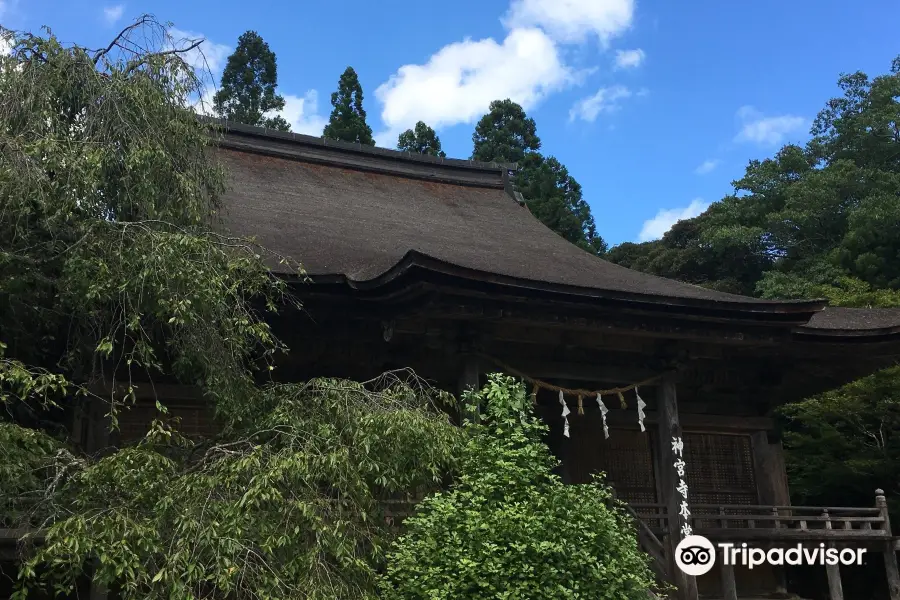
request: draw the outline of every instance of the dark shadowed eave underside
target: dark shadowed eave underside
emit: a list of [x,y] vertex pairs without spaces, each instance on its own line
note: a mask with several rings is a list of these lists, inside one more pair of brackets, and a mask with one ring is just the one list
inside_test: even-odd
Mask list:
[[255,237],[263,246],[301,262],[314,282],[340,283],[363,294],[426,270],[524,292],[532,290],[578,298],[612,300],[665,310],[704,310],[720,316],[770,320],[800,326],[797,332],[860,336],[876,330],[882,335],[892,328],[900,330],[900,314],[875,310],[863,315],[846,309],[826,309],[822,301],[773,301],[724,293],[627,269],[583,252],[544,226],[517,202],[507,176],[512,166],[424,156],[230,124],[219,154],[231,177],[224,201],[226,226],[236,234]]

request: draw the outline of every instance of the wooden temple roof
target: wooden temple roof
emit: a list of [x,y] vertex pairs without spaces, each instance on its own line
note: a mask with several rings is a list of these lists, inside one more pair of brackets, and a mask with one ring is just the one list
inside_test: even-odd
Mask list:
[[759,318],[791,324],[799,335],[836,337],[900,337],[900,310],[827,308],[824,301],[772,301],[720,292],[627,269],[587,253],[563,239],[532,216],[509,181],[515,166],[436,158],[227,123],[219,154],[231,177],[224,201],[225,226],[236,234],[255,237],[259,243],[280,254],[300,261],[313,282],[342,286],[363,293],[413,277],[413,273],[438,273],[523,293],[529,290],[584,302],[611,301],[667,312],[706,311],[724,318]]

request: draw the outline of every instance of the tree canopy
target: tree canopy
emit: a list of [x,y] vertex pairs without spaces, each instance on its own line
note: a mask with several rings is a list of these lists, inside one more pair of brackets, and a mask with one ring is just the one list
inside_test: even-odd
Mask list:
[[508,99],[491,102],[488,113],[483,116],[476,125],[472,138],[473,144],[472,160],[487,162],[503,162],[516,163],[522,161],[527,153],[539,150],[542,144],[536,133],[536,122],[527,116],[521,106]]
[[432,128],[420,120],[416,124],[414,129],[408,129],[399,135],[397,147],[398,150],[429,155],[439,157],[446,157],[446,153],[442,151],[440,139]]
[[[213,597],[343,599],[372,598],[386,547],[393,534],[383,518],[383,500],[435,487],[453,467],[461,433],[441,408],[448,399],[407,374],[395,373],[365,384],[332,379],[280,385],[269,376],[284,348],[265,318],[272,313],[300,308],[283,281],[270,273],[265,261],[282,261],[299,274],[301,266],[245,239],[224,236],[218,214],[226,174],[215,160],[219,131],[193,113],[192,102],[203,90],[183,54],[197,45],[174,49],[164,28],[147,16],[127,28],[101,51],[62,44],[54,35],[11,34],[12,53],[0,60],[0,372],[0,527],[38,527],[46,538],[21,566],[16,598],[71,592],[84,574],[124,599]],[[164,398],[157,398],[152,426],[145,437],[89,456],[66,431],[64,417],[84,410],[108,417],[111,430],[124,411],[132,410],[139,390],[152,393],[154,381],[192,385],[215,408],[219,433],[198,438],[183,435]]]
[[369,145],[375,144],[371,129],[366,122],[366,113],[363,107],[363,91],[355,70],[351,67],[347,67],[340,77],[337,90],[331,96],[331,103],[333,107],[329,120],[323,131],[323,136],[329,139],[339,140]]
[[589,206],[583,198],[581,186],[555,157],[546,157],[538,151],[541,147],[534,120],[528,117],[520,105],[507,99],[492,102],[488,113],[479,120],[473,134],[473,152],[471,158],[482,162],[518,163],[515,185],[523,195],[532,214],[548,227],[572,243],[594,254],[603,254],[608,247],[598,232]]
[[221,118],[253,126],[260,126],[282,131],[290,131],[290,126],[281,115],[267,116],[273,112],[283,109],[285,105],[285,99],[276,93],[277,81],[277,66],[275,54],[256,31],[247,31],[239,37],[236,50],[229,57],[223,73],[219,90],[215,94],[213,100],[215,113]]
[[[619,245],[608,252],[607,259],[636,269],[713,288],[768,298],[827,298],[833,305],[855,307],[900,307],[900,58],[893,60],[889,73],[872,78],[861,72],[840,76],[838,83],[841,95],[828,101],[811,126],[811,139],[804,145],[787,144],[771,158],[750,161],[743,177],[734,182],[735,191],[694,219],[679,222],[657,242]],[[896,407],[900,404],[900,374],[895,367],[853,383],[847,387],[782,408],[791,490],[799,503],[810,505],[867,505],[875,488],[885,488],[893,509],[900,509],[900,446],[891,434],[897,423]]]
[[900,288],[900,119],[900,59],[895,59],[888,74],[871,79],[863,73],[843,75],[837,83],[843,95],[828,101],[813,123],[810,141],[804,146],[786,145],[771,158],[750,161],[743,177],[734,182],[735,193],[712,205],[703,215],[676,225],[661,240],[640,244],[625,244],[610,251],[608,258],[630,267],[703,285],[771,298],[826,297],[839,304],[850,306],[896,305]]

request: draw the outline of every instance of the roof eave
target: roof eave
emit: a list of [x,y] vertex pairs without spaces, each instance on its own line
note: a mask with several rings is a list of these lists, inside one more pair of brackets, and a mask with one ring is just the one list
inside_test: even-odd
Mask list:
[[656,295],[595,289],[509,277],[457,266],[416,251],[408,251],[401,261],[379,276],[365,280],[353,280],[345,275],[333,274],[310,275],[309,280],[316,284],[344,285],[358,293],[372,294],[392,283],[414,276],[413,272],[418,270],[499,287],[519,294],[540,293],[549,294],[564,299],[579,301],[603,301],[633,304],[637,309],[673,312],[706,312],[710,317],[760,321],[769,316],[786,326],[796,326],[804,324],[817,312],[821,311],[827,303],[822,300],[773,302],[767,303],[710,301],[701,299],[666,297]]

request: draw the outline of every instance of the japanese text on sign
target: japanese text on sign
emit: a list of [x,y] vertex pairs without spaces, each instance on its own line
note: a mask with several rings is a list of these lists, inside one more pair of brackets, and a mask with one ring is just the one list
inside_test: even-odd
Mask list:
[[681,437],[673,436],[672,441],[672,453],[676,459],[673,466],[675,468],[678,479],[678,483],[676,490],[682,497],[678,514],[684,521],[680,531],[682,536],[685,537],[692,535],[692,528],[689,523],[691,513],[688,502],[688,486],[685,480],[686,472],[686,464],[683,459],[683,453],[684,445]]

